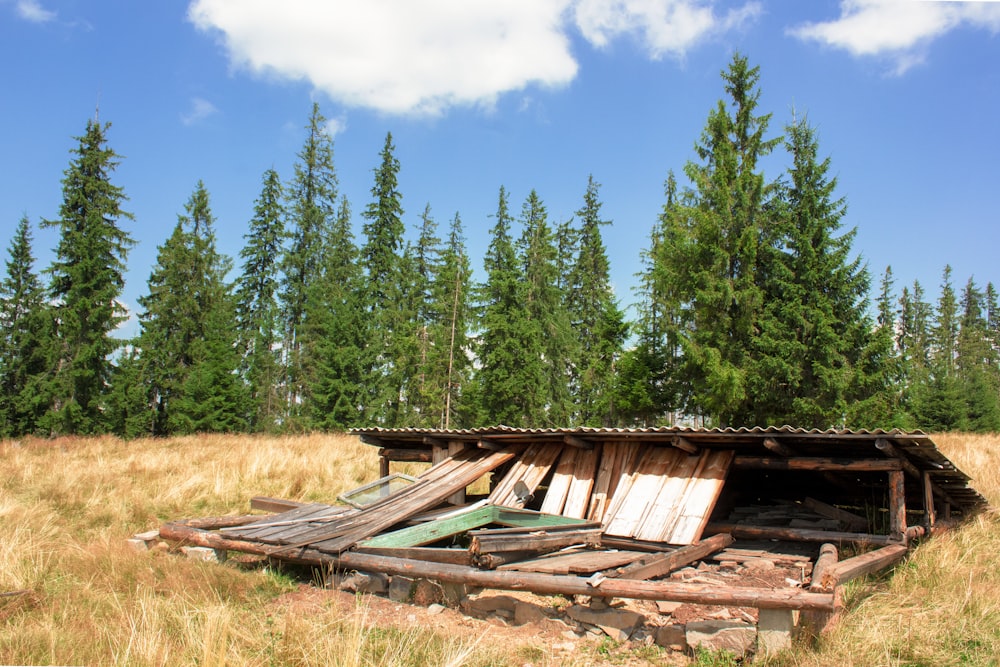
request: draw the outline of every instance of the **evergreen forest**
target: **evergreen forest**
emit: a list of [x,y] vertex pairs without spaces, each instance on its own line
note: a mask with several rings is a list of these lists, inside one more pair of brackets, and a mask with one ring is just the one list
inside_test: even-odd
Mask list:
[[[603,215],[599,182],[581,183],[579,207],[571,221],[550,220],[541,192],[533,191],[520,203],[499,186],[485,256],[469,257],[460,213],[440,223],[426,204],[407,231],[394,137],[385,136],[367,202],[350,202],[339,192],[333,142],[318,104],[313,104],[292,174],[264,171],[238,258],[218,252],[210,191],[199,181],[160,246],[139,305],[137,335],[126,340],[115,335],[128,313],[120,301],[132,239],[126,193],[113,180],[121,158],[108,144],[109,122],[88,121],[64,173],[57,219],[37,222],[60,236],[49,267],[36,267],[32,222],[23,216],[10,239],[0,289],[0,436],[115,433],[126,438],[212,432],[300,432],[369,426],[459,428],[504,424],[521,427],[745,426],[1000,431],[1000,311],[994,284],[958,283],[947,265],[932,298],[919,282],[898,287],[888,266],[876,277],[852,247],[855,231],[844,227],[846,201],[809,119],[794,116],[782,128],[760,107],[760,71],[738,53],[721,76],[723,95],[708,115],[689,162],[666,177],[661,213],[648,223],[634,295],[613,293],[602,231],[614,223]],[[761,164],[772,153],[783,159],[784,172],[766,177]]]

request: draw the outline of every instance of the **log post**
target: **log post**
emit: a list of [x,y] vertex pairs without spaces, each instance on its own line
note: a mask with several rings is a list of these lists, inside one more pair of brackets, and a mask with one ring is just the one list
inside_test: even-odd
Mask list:
[[928,534],[933,530],[936,519],[935,503],[931,478],[929,472],[925,471],[922,476],[923,478],[923,483],[925,518],[925,522]]
[[888,472],[889,488],[889,536],[897,541],[906,542],[906,527],[905,476],[902,470]]
[[390,473],[390,460],[385,454],[379,456],[379,477],[382,478],[387,477]]

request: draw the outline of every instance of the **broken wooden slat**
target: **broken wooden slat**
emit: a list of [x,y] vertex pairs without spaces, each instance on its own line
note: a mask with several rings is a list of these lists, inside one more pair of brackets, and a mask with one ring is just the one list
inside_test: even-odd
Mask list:
[[674,544],[691,544],[700,538],[722,490],[734,453],[731,449],[720,451],[707,451],[703,453],[704,465],[692,481],[676,514],[673,524],[666,527],[659,539]]
[[305,504],[297,501],[273,498],[265,496],[254,496],[250,501],[250,506],[251,510],[263,511],[273,513],[280,513],[295,509]]
[[675,455],[675,465],[665,475],[660,487],[654,496],[634,537],[643,541],[661,542],[667,525],[680,505],[681,501],[701,458],[697,455],[686,455],[679,450]]
[[372,547],[359,545],[356,550],[361,553],[367,553],[386,557],[416,559],[429,562],[446,563],[460,565],[471,566],[473,562],[470,552],[466,549],[419,547],[405,547],[401,548],[387,547]]
[[622,566],[631,562],[643,554],[639,552],[617,551],[598,551],[582,550],[576,552],[553,554],[538,558],[523,559],[498,566],[494,569],[502,571],[535,572],[557,575],[580,574],[589,574]]
[[629,465],[630,455],[636,453],[637,447],[631,443],[615,441],[603,444],[596,478],[587,515],[588,519],[594,521],[603,521],[612,499],[623,475],[623,470]]
[[560,513],[565,516],[582,519],[586,517],[588,507],[595,480],[596,467],[600,456],[601,449],[599,445],[591,449],[580,450],[576,457],[576,466],[571,480],[564,507]]
[[692,545],[682,547],[669,553],[659,554],[648,556],[617,571],[616,576],[621,578],[642,580],[651,579],[662,576],[696,561],[703,559],[733,543],[733,537],[727,533],[718,534]]
[[687,457],[677,449],[662,447],[650,447],[639,462],[631,478],[631,483],[622,502],[617,505],[614,514],[605,516],[605,530],[607,534],[623,537],[636,536],[642,521],[647,515],[660,489],[666,481],[665,475],[673,466],[680,457]]
[[522,454],[489,496],[489,502],[494,505],[500,505],[508,507],[523,507],[524,502],[514,491],[517,482],[523,482],[527,493],[532,495],[541,483],[558,457],[563,448],[561,443],[549,443],[547,444],[532,444]]
[[540,508],[542,512],[553,514],[561,514],[575,472],[578,453],[584,451],[573,447],[564,449],[561,456]]
[[387,548],[418,547],[491,523],[495,517],[495,510],[491,505],[466,511],[447,518],[442,518],[374,536],[358,543],[359,547],[371,548],[376,547]]

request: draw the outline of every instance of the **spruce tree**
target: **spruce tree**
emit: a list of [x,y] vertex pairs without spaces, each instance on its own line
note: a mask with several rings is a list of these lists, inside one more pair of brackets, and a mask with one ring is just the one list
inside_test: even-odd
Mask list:
[[270,168],[264,173],[262,191],[255,204],[255,211],[245,238],[246,244],[239,254],[243,261],[241,274],[237,281],[236,309],[240,351],[242,355],[241,372],[247,387],[250,404],[250,430],[269,432],[277,429],[284,414],[279,395],[281,374],[278,346],[281,340],[282,325],[278,295],[280,285],[279,264],[285,232],[281,182],[276,171]]
[[[877,391],[855,375],[862,372],[861,356],[867,345],[871,326],[866,315],[869,277],[859,257],[851,257],[851,246],[856,230],[840,233],[846,204],[835,195],[836,179],[829,177],[830,158],[820,159],[815,131],[805,120],[797,120],[786,127],[786,146],[792,158],[788,184],[783,190],[773,241],[758,247],[758,284],[763,287],[764,302],[753,326],[759,333],[751,341],[749,362],[746,366],[746,384],[751,396],[748,422],[756,425],[787,424],[812,428],[827,428],[842,425],[849,401],[866,398]],[[882,360],[867,359],[865,372],[877,373]]]
[[759,68],[750,66],[746,57],[737,54],[722,75],[729,101],[720,100],[709,116],[696,152],[702,163],[689,162],[684,169],[693,187],[688,196],[692,203],[682,211],[686,234],[664,259],[670,265],[664,269],[676,282],[683,318],[678,329],[692,407],[720,426],[746,425],[755,421],[752,406],[755,399],[748,382],[753,344],[765,299],[759,268],[763,250],[774,241],[769,216],[774,188],[766,183],[758,164],[780,140],[765,138],[771,114],[757,115]]
[[960,321],[956,349],[957,356],[956,373],[965,397],[968,429],[977,432],[1000,432],[1000,382],[995,370],[995,351],[990,343],[986,315],[986,294],[977,287],[971,277],[962,292]]
[[957,370],[958,337],[960,320],[957,300],[951,278],[952,270],[950,266],[946,266],[943,273],[941,291],[935,311],[935,318],[931,333],[932,353],[927,384],[918,395],[916,410],[919,427],[933,431],[963,430],[967,427],[967,409],[964,390],[960,383]]
[[431,332],[434,374],[437,378],[439,399],[431,404],[439,406],[438,428],[471,427],[466,400],[473,371],[470,332],[472,324],[471,291],[470,287],[472,274],[470,259],[466,250],[464,233],[460,216],[456,211],[449,228],[448,240],[441,254],[440,266],[432,290],[432,300],[436,313],[434,319],[436,326]]
[[573,401],[569,381],[572,366],[577,357],[578,342],[573,333],[564,293],[560,286],[563,281],[560,274],[559,249],[547,220],[547,211],[536,191],[532,190],[523,205],[521,214],[522,234],[517,247],[521,259],[525,281],[524,307],[528,328],[527,335],[520,340],[525,347],[529,363],[537,368],[541,381],[540,392],[524,417],[533,426],[556,426],[571,423],[573,409]]
[[87,123],[62,182],[63,196],[58,219],[43,221],[43,226],[58,228],[60,236],[53,261],[48,270],[56,331],[53,373],[48,389],[50,405],[42,425],[54,434],[91,434],[105,431],[104,404],[113,370],[112,356],[122,344],[112,334],[127,317],[126,308],[119,300],[124,284],[127,254],[134,241],[119,223],[133,217],[121,207],[126,199],[123,189],[110,181],[120,157],[106,145],[106,133],[111,124],[92,120]]
[[44,290],[34,268],[31,231],[28,219],[26,215],[20,219],[9,249],[9,256],[6,262],[6,276],[0,284],[0,392],[0,437],[15,437],[36,432],[47,408],[43,389],[47,376],[52,346],[53,321],[46,305]]
[[318,104],[314,103],[307,128],[307,136],[294,168],[294,177],[286,187],[289,243],[282,260],[283,279],[280,300],[284,322],[283,347],[285,370],[285,428],[296,430],[306,427],[307,416],[303,415],[307,378],[302,361],[309,356],[308,346],[313,342],[307,338],[306,305],[310,288],[320,277],[325,262],[322,253],[336,211],[337,197],[337,180],[333,158],[333,142],[326,128],[326,118],[321,114]]
[[572,329],[577,333],[578,353],[571,368],[571,385],[575,396],[577,416],[575,422],[589,426],[612,426],[614,418],[614,383],[615,365],[621,354],[627,331],[624,314],[618,306],[610,280],[610,267],[600,228],[611,223],[601,217],[601,203],[599,197],[599,186],[590,175],[581,210],[576,211],[580,222],[578,253],[570,273],[567,299]]
[[396,426],[402,407],[405,378],[400,367],[407,339],[403,328],[408,314],[402,311],[407,287],[404,283],[409,272],[404,271],[403,248],[404,225],[402,219],[402,196],[398,188],[399,161],[395,156],[392,135],[388,132],[381,154],[381,164],[375,171],[374,183],[371,189],[372,199],[362,214],[366,221],[363,226],[365,241],[360,252],[360,261],[365,277],[364,309],[367,329],[368,396],[366,402],[366,420],[371,423]]
[[307,307],[310,337],[317,342],[310,351],[308,362],[308,404],[311,427],[329,430],[342,430],[361,423],[367,379],[364,353],[366,332],[365,316],[362,310],[363,288],[357,258],[358,252],[351,229],[351,211],[347,198],[342,198],[324,255],[323,274],[310,290]]
[[509,201],[505,188],[500,187],[495,223],[491,230],[491,240],[484,259],[486,282],[478,288],[477,301],[481,310],[478,352],[480,367],[476,375],[476,395],[479,407],[478,423],[499,424],[528,427],[541,425],[539,417],[545,405],[545,377],[539,362],[541,351],[540,331],[535,320],[529,318],[527,308],[527,287],[523,267],[516,252],[511,229],[513,220],[509,212]]

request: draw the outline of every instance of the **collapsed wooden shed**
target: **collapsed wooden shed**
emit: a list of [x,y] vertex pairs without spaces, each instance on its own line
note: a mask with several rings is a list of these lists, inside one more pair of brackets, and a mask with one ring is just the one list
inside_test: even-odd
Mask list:
[[[502,426],[470,430],[368,429],[354,431],[365,443],[380,448],[380,481],[346,497],[350,505],[307,504],[259,498],[254,506],[274,514],[170,522],[160,529],[160,537],[184,543],[262,555],[290,562],[432,579],[497,589],[727,605],[772,610],[809,610],[820,629],[838,607],[839,586],[852,578],[886,568],[904,558],[914,538],[930,535],[939,525],[972,516],[986,501],[924,433],[776,428],[732,429],[657,428],[641,429],[523,429]],[[754,557],[798,564],[802,580],[773,586],[692,583],[670,577],[672,572],[697,561],[738,562]],[[393,462],[434,464],[415,478],[392,473]]]

